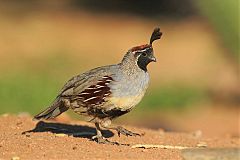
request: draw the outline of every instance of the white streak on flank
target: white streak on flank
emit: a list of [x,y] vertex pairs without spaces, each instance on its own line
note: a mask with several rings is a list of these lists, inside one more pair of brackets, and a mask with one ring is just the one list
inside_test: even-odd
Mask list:
[[91,90],[94,89],[93,90],[97,88],[94,88],[88,87],[90,88],[86,88]]
[[96,90],[98,91],[94,91],[94,93],[97,93],[102,91],[100,90]]
[[106,86],[96,85],[97,89],[102,88],[104,88]]
[[83,101],[84,102],[90,101],[90,100],[98,98],[96,97],[92,97],[90,98],[89,98]]
[[106,76],[101,77],[104,79],[108,79],[110,77]]
[[111,82],[113,80],[107,79],[106,82]]
[[83,92],[78,95],[86,95],[91,94],[87,92]]

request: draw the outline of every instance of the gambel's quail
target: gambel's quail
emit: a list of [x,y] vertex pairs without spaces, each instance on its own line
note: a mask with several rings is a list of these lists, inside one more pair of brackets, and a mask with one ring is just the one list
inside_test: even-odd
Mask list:
[[156,28],[153,32],[150,39],[150,44],[145,44],[131,48],[124,56],[122,60],[119,64],[105,66],[96,68],[76,76],[69,80],[64,86],[52,104],[45,110],[34,117],[34,119],[48,119],[56,117],[69,109],[71,109],[78,114],[88,116],[92,118],[91,121],[95,123],[97,134],[91,138],[99,143],[103,143],[110,142],[101,135],[101,128],[108,129],[112,129],[117,131],[119,136],[122,134],[128,136],[136,136],[140,134],[134,133],[119,126],[110,125],[112,120],[129,112],[140,102],[144,95],[149,84],[149,75],[147,69],[147,65],[151,62],[156,62],[156,58],[154,56],[152,45],[153,41],[160,39],[162,34],[159,28]]

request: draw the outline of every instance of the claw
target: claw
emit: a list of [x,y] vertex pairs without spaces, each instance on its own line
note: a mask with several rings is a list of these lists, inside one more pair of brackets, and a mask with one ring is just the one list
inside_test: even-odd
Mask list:
[[122,134],[126,136],[142,136],[140,134],[132,132],[124,128],[119,126],[120,127],[117,127],[118,136],[120,137],[121,133]]
[[101,136],[96,135],[92,137],[92,140],[95,141],[100,144],[106,144],[117,145],[121,145],[117,142],[112,142],[102,136]]

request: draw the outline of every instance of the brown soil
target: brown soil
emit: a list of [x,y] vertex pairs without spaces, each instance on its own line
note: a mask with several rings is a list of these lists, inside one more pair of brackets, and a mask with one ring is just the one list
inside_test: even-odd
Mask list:
[[[174,160],[182,159],[181,149],[184,147],[191,147],[196,148],[200,147],[213,148],[232,148],[239,147],[240,144],[239,137],[235,137],[227,136],[219,138],[215,137],[215,138],[202,137],[201,132],[191,133],[186,133],[166,132],[160,129],[158,130],[151,130],[144,128],[139,128],[128,126],[124,126],[128,129],[140,133],[145,133],[145,135],[141,137],[126,137],[124,136],[118,137],[115,132],[108,131],[104,131],[104,135],[109,138],[110,141],[116,141],[122,144],[130,144],[128,145],[119,145],[98,144],[89,138],[95,133],[94,126],[90,123],[79,121],[71,121],[67,122],[58,120],[49,122],[42,122],[32,121],[32,117],[24,115],[14,116],[5,114],[0,117],[0,160],[5,159],[86,159],[176,159]],[[134,148],[132,147],[137,144],[147,145],[146,144],[158,145],[159,148],[151,148],[147,149],[141,148]],[[81,133],[77,136],[73,136],[74,133]],[[25,134],[21,133],[26,131],[32,131]],[[170,147],[176,147],[173,149]]]

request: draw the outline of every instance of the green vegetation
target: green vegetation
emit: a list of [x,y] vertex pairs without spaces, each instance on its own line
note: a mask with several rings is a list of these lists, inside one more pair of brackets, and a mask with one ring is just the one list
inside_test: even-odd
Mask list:
[[[44,76],[38,73],[37,75],[31,74],[23,74],[5,77],[0,79],[0,100],[0,114],[8,112],[15,113],[24,112],[28,112],[34,114],[40,111],[50,104],[53,100],[62,86],[65,78],[57,78],[49,76]],[[179,85],[173,85],[165,87],[161,87],[155,90],[149,90],[140,105],[147,109],[163,109],[172,108],[177,109],[186,107],[194,104],[199,103],[206,98],[206,94],[201,90],[191,87],[186,87]]]
[[21,74],[22,75],[17,75],[9,77],[3,79],[2,77],[0,80],[0,100],[1,98],[0,104],[1,108],[0,109],[0,113],[10,112],[15,113],[22,112],[26,112],[35,113],[40,111],[41,110],[51,102],[56,95],[59,89],[59,83],[54,79],[48,78],[44,78],[44,76],[38,76],[34,77],[34,76],[25,75]]
[[240,51],[239,48],[239,28],[239,0],[220,0],[222,1],[216,0],[197,0],[198,7],[201,13],[208,18],[224,41],[227,47],[229,47],[234,55],[236,59]]
[[201,88],[202,89],[199,88],[188,86],[178,84],[178,85],[171,84],[168,86],[160,87],[157,89],[149,91],[143,101],[139,104],[143,107],[147,109],[160,109],[158,108],[165,109],[177,109],[179,110],[184,109],[187,107],[196,105],[203,102],[208,99],[207,98],[207,94],[205,90]]

